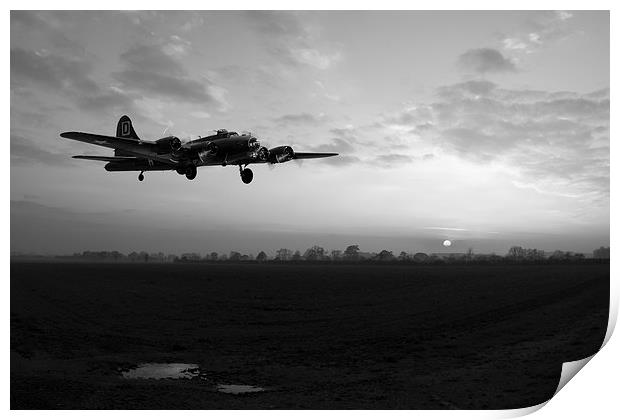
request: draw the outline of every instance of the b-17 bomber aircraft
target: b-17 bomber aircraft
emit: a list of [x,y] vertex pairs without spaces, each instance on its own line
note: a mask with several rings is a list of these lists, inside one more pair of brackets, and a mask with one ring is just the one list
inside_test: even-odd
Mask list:
[[61,137],[114,149],[114,156],[73,156],[73,158],[108,162],[104,168],[108,171],[139,171],[138,180],[144,181],[144,172],[173,170],[191,180],[196,177],[198,166],[217,166],[238,165],[242,181],[247,185],[253,180],[253,172],[247,166],[251,164],[267,163],[271,164],[282,163],[292,160],[323,158],[339,155],[335,153],[303,153],[295,152],[292,147],[284,145],[268,149],[260,144],[258,140],[250,134],[240,134],[222,129],[217,130],[216,134],[185,142],[174,136],[165,137],[155,141],[145,141],[138,137],[128,116],[123,116],[119,120],[115,137],[81,132],[65,132],[60,134]]

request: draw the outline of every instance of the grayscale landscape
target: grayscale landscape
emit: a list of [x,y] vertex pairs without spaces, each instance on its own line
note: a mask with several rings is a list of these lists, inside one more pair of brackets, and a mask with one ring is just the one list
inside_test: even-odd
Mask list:
[[588,357],[600,350],[607,327],[610,297],[610,12],[581,10],[497,11],[132,11],[12,10],[10,18],[10,409],[510,409],[540,404],[555,395],[563,363]]

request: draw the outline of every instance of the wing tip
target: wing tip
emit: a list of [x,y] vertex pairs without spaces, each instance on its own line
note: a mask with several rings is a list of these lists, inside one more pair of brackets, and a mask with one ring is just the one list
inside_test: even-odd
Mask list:
[[72,139],[78,132],[72,131],[68,132],[66,132],[60,133],[60,137]]
[[323,152],[318,153],[316,152],[296,152],[294,158],[297,159],[308,159],[325,158],[337,156],[339,155],[339,153]]

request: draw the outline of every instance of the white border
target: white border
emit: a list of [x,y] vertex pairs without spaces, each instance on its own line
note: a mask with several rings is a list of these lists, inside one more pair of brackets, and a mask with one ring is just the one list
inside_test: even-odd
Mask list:
[[[299,9],[303,10],[372,9],[461,10],[611,10],[611,75],[618,75],[617,54],[612,46],[617,46],[617,2],[596,0],[584,1],[530,0],[512,1],[454,1],[440,0],[421,2],[386,0],[378,2],[349,2],[338,0],[302,0],[294,2],[278,0],[268,0],[259,2],[243,1],[196,1],[178,0],[174,2],[113,0],[97,3],[60,0],[52,3],[44,1],[6,1],[8,8],[4,16],[5,44],[10,47],[10,9],[105,9],[186,9]],[[567,385],[544,408],[534,415],[544,418],[581,418],[588,416],[607,418],[618,412],[617,408],[615,386],[617,382],[619,347],[616,339],[611,341],[588,364],[578,378]],[[311,419],[318,415],[360,419],[381,417],[404,418],[421,415],[425,418],[501,417],[525,414],[527,410],[517,411],[461,411],[457,412],[417,411],[345,411],[318,413],[311,411],[286,412],[282,411],[267,411],[249,412],[225,411],[209,412],[208,415],[223,419],[237,418],[245,415],[283,419],[292,416]],[[10,235],[2,244],[4,259],[3,268],[5,289],[3,295],[5,312],[3,352],[5,362],[9,365],[10,333],[9,315],[10,301],[9,285],[10,271]],[[612,308],[610,315],[614,325],[617,318],[618,290],[617,285],[618,271],[616,262],[617,230],[616,225],[612,219],[611,228],[611,245],[613,252],[611,271],[612,287]],[[37,412],[11,411],[10,416],[30,418],[34,416],[82,418],[84,414],[98,418],[106,418],[111,414],[106,412]],[[172,416],[203,417],[205,413],[199,412],[150,411],[146,412],[124,411],[114,413],[114,416],[161,418]],[[5,99],[5,127],[10,127],[10,97],[9,93],[10,63],[8,51],[4,50],[6,63],[3,67]],[[6,164],[2,166],[2,188],[5,197],[10,195],[10,153],[5,153]],[[611,165],[611,215],[618,208],[616,196],[613,192],[617,179],[615,167]],[[8,374],[3,385],[5,408],[9,409],[10,387]],[[7,233],[10,228],[10,208],[6,206],[2,209]],[[611,139],[613,135],[617,115],[612,101],[611,114]],[[617,148],[611,143],[611,162],[617,162]],[[9,366],[4,372],[11,371]]]

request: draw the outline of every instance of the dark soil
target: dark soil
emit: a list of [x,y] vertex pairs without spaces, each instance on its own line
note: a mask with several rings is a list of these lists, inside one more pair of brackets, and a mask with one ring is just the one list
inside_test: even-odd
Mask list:
[[[584,358],[598,351],[606,331],[609,302],[609,265],[479,266],[428,266],[282,265],[23,263],[11,263],[11,335],[10,396],[12,409],[299,409],[504,409],[531,406],[551,398],[557,386],[563,362]],[[151,362],[197,363],[202,373],[216,382],[253,385],[268,388],[266,392],[238,395],[218,393],[211,382],[198,379],[123,379],[120,370]]]

